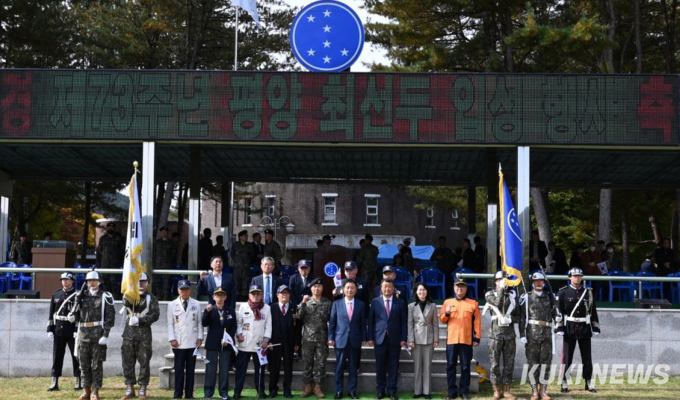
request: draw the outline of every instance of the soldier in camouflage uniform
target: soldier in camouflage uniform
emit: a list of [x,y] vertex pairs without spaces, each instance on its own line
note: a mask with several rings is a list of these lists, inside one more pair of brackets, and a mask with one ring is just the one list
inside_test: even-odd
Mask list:
[[323,285],[321,278],[317,278],[311,282],[312,297],[305,295],[297,310],[297,319],[303,323],[303,328],[301,340],[302,356],[304,369],[303,378],[305,389],[300,397],[304,398],[308,397],[313,393],[319,398],[323,398],[322,381],[325,376],[326,362],[328,355],[328,327],[332,306],[332,301],[322,297]]
[[[107,225],[106,235],[101,236],[96,250],[96,265],[100,268],[114,269],[122,267],[126,243],[124,238],[115,230],[116,224],[110,221]],[[110,274],[103,275],[104,288],[109,291],[115,290],[114,283],[116,280],[116,275]]]
[[[122,305],[127,309],[127,317],[123,335],[123,341],[121,349],[123,373],[127,387],[123,400],[127,400],[135,397],[134,386],[138,381],[140,385],[139,394],[139,399],[146,399],[150,375],[150,360],[152,356],[152,334],[151,325],[159,319],[160,312],[157,298],[152,294],[147,292],[148,276],[143,272],[139,281],[140,297],[139,304],[134,305],[125,298]],[[135,367],[137,361],[140,365],[139,381],[136,380]]]
[[[530,276],[533,284],[533,291],[521,296],[520,303],[520,321],[519,325],[520,341],[525,344],[526,357],[530,373],[529,378],[532,391],[531,400],[543,399],[547,400],[551,399],[546,392],[549,381],[553,348],[552,347],[552,321],[561,322],[561,317],[557,312],[555,299],[551,290],[544,290],[545,282],[545,276],[539,271]],[[541,378],[541,368],[545,368]]]
[[[154,244],[154,249],[153,256],[154,260],[153,265],[154,270],[159,269],[171,269],[176,262],[177,256],[177,246],[174,241],[168,237],[168,226],[164,226],[160,228],[161,238],[157,239]],[[153,277],[153,292],[156,293],[159,299],[165,299],[165,298],[169,291],[169,285],[170,275],[160,275],[157,277]]]
[[[486,303],[483,313],[491,309],[491,324],[489,328],[489,340],[490,378],[494,391],[493,400],[502,398],[513,399],[517,398],[508,391],[512,380],[516,348],[514,327],[513,323],[518,323],[519,311],[515,299],[516,293],[505,285],[505,272],[499,270],[494,277],[496,284],[495,289],[490,289],[485,295]],[[500,368],[501,355],[503,359],[503,373]]]
[[362,274],[362,277],[368,282],[371,287],[377,286],[380,278],[377,275],[378,272],[377,259],[379,251],[377,247],[372,244],[373,238],[371,234],[365,234],[365,245],[357,251],[356,261]]
[[81,370],[84,391],[78,400],[99,400],[99,392],[103,382],[103,364],[105,360],[109,333],[115,322],[115,313],[113,296],[109,293],[99,289],[100,275],[97,271],[90,271],[86,276],[86,285],[76,297],[76,306],[73,313],[69,314],[69,321],[78,323],[77,349]]
[[250,262],[254,255],[255,248],[251,243],[247,242],[248,233],[245,229],[238,234],[238,241],[233,242],[231,249],[231,265],[233,269],[233,276],[236,287],[236,298],[240,301],[247,300],[249,283],[251,279],[250,274]]
[[264,231],[265,235],[264,254],[263,252],[264,257],[270,257],[274,259],[275,263],[275,267],[281,266],[282,252],[281,248],[278,242],[276,242],[273,238],[274,233],[272,229],[267,229]]

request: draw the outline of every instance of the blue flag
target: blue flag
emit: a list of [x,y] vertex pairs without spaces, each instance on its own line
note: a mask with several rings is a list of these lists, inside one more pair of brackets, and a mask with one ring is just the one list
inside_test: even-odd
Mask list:
[[500,234],[500,253],[502,260],[502,270],[506,272],[507,276],[506,283],[509,286],[516,286],[520,284],[522,280],[522,236],[518,216],[508,189],[501,171],[499,169],[499,175],[500,179],[499,186],[500,212],[501,217]]

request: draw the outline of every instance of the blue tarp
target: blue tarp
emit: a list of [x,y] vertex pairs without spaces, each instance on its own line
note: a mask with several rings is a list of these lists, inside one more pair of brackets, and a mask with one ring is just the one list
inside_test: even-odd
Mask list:
[[[416,263],[420,266],[426,267],[435,265],[435,262],[430,261],[430,258],[435,249],[432,245],[428,245],[426,246],[410,246],[414,259],[416,259]],[[378,265],[382,266],[392,264],[394,255],[398,253],[398,245],[385,244],[379,247]]]

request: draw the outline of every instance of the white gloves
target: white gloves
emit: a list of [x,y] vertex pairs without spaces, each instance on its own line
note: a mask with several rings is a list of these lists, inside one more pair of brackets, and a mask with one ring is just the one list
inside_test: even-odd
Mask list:
[[594,337],[595,336],[597,336],[601,333],[599,332],[593,332]]
[[50,339],[54,339],[54,333],[52,332],[48,332],[48,338]]
[[562,322],[562,315],[557,315],[555,318],[556,323],[558,324]]
[[562,336],[564,336],[564,332],[557,332],[557,335]]
[[130,326],[137,326],[139,325],[139,321],[138,317],[134,316],[130,318],[129,323]]
[[498,285],[500,288],[504,288],[506,287],[506,283],[505,279],[501,279],[501,280],[498,284]]
[[75,332],[73,334],[73,338],[76,339],[78,334],[79,333]]
[[100,338],[98,342],[99,345],[107,345],[108,341],[108,338],[103,336],[103,337]]
[[526,337],[521,337],[520,340],[523,344],[527,344],[527,340]]
[[75,315],[73,314],[69,314],[67,318],[70,323],[74,323],[75,321]]

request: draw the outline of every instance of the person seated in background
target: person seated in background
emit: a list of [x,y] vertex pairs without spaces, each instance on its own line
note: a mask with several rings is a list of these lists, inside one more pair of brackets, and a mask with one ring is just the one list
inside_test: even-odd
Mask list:
[[654,253],[650,252],[646,253],[646,258],[641,265],[640,269],[644,272],[648,272],[652,273],[656,275],[658,271],[657,270],[657,266],[654,262],[655,256],[654,258]]

